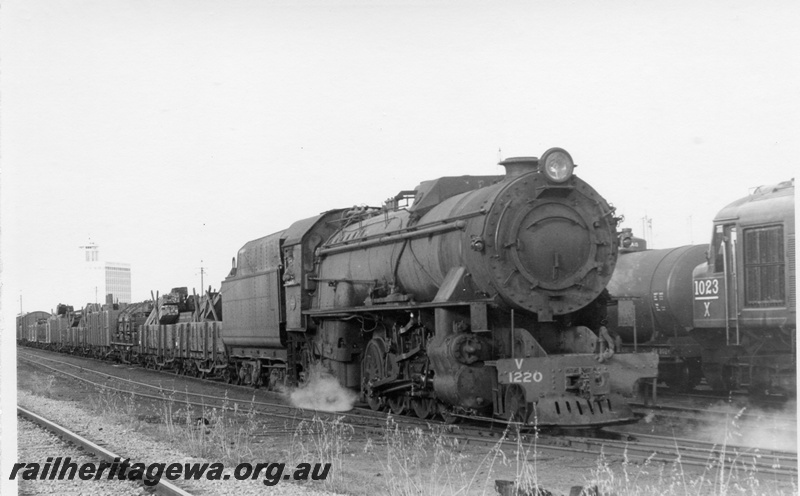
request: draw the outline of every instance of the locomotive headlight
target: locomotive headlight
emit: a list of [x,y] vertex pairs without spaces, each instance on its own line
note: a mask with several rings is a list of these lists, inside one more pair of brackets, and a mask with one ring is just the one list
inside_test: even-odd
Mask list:
[[575,165],[569,153],[560,148],[551,148],[545,152],[540,160],[540,172],[544,173],[547,178],[553,182],[560,183],[567,181],[572,176]]

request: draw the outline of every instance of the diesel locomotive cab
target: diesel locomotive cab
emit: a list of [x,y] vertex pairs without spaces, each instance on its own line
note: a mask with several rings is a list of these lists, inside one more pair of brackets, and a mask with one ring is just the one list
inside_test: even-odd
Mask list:
[[691,289],[693,297],[693,338],[703,346],[702,359],[703,373],[708,384],[714,389],[724,391],[743,388],[757,394],[796,395],[796,300],[794,179],[777,184],[761,186],[747,196],[730,203],[717,214],[706,261],[695,268]]

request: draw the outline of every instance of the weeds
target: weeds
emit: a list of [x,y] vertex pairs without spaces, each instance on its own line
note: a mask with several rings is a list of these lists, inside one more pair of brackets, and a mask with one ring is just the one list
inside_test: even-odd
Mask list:
[[[254,402],[241,404],[225,399],[218,408],[191,405],[175,397],[175,393],[162,395],[161,401],[151,403],[128,393],[102,391],[89,397],[88,404],[99,414],[130,427],[132,419],[140,419],[147,408],[159,425],[156,436],[169,441],[179,450],[189,455],[232,464],[253,460],[286,461],[287,465],[318,462],[332,464],[323,487],[329,490],[366,494],[375,493],[394,495],[441,495],[494,494],[494,478],[512,478],[520,492],[533,494],[543,485],[542,478],[552,483],[557,479],[542,468],[538,429],[534,429],[529,442],[518,428],[510,427],[492,447],[475,449],[451,436],[446,426],[404,429],[389,416],[381,435],[358,437],[361,444],[354,448],[355,429],[340,417],[316,416],[309,420],[302,420],[289,430],[291,439],[282,453],[265,454],[270,447],[260,444],[260,438],[287,430],[269,430],[258,420]],[[744,464],[741,456],[728,444],[735,442],[739,426],[738,414],[727,420],[725,441],[701,469],[691,468],[679,455],[675,463],[663,464],[651,458],[641,462],[632,461],[626,451],[620,459],[600,455],[591,471],[583,481],[573,474],[571,483],[594,489],[596,494],[660,496],[694,495],[797,494],[797,482],[781,484],[760,474],[754,463]],[[53,395],[55,376],[31,377],[31,394],[48,398]],[[357,455],[361,455],[361,473],[347,462]],[[504,443],[515,438],[516,444],[509,449]]]
[[311,420],[302,420],[295,429],[292,438],[289,456],[292,464],[314,462],[331,464],[330,476],[324,482],[325,487],[329,489],[346,489],[349,481],[345,478],[344,457],[349,451],[354,432],[353,426],[344,422],[344,417],[340,416],[336,417],[332,420],[315,415]]
[[458,440],[446,435],[442,427],[432,427],[424,431],[419,427],[408,430],[401,428],[390,415],[387,419],[383,440],[386,447],[386,458],[384,464],[387,475],[386,481],[388,493],[392,495],[445,494],[454,494],[463,493],[467,484],[466,469]]
[[[531,443],[527,445],[523,444],[519,424],[514,425],[516,440],[516,447],[514,451],[515,473],[514,483],[516,488],[524,494],[538,494],[542,492],[539,482],[538,471],[538,459],[540,454],[538,449],[539,431],[538,423],[535,422],[533,429],[533,439]],[[532,464],[528,462],[532,460]]]
[[35,371],[32,375],[32,380],[30,384],[31,393],[37,396],[42,396],[48,398],[52,398],[53,389],[55,382],[55,375],[50,374],[43,376]]
[[597,494],[613,494],[617,496],[643,496],[714,495],[789,495],[798,494],[796,481],[782,486],[775,480],[763,487],[757,468],[753,465],[744,466],[735,459],[728,461],[727,466],[721,458],[725,455],[724,449],[710,458],[698,476],[689,476],[679,454],[675,461],[668,464],[654,463],[652,456],[639,464],[630,461],[625,451],[619,467],[602,453],[597,459],[597,463],[585,485],[596,489]]
[[228,400],[227,393],[220,407],[195,407],[187,401],[182,403],[175,400],[173,395],[165,396],[161,409],[161,419],[168,437],[182,446],[182,451],[200,458],[210,458],[234,465],[246,461],[251,461],[256,458],[255,441],[261,430],[256,418],[257,413],[253,399],[246,411],[240,411],[239,404]]
[[119,423],[127,423],[130,417],[135,417],[138,406],[134,393],[128,394],[112,390],[101,390],[98,394],[90,397],[89,403],[93,410],[102,415],[115,418]]

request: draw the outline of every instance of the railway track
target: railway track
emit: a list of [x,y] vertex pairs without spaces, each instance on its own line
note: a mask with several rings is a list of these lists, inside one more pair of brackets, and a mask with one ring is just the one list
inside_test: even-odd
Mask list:
[[[513,450],[523,448],[551,454],[579,453],[583,455],[621,457],[633,462],[664,463],[679,462],[684,465],[705,469],[722,467],[744,471],[755,471],[782,479],[797,480],[797,453],[753,449],[742,446],[724,445],[680,438],[623,432],[612,429],[604,429],[579,435],[550,435],[547,430],[535,431],[522,429],[518,424],[501,422],[494,419],[473,419],[458,425],[451,425],[441,421],[402,416],[396,416],[363,408],[356,408],[349,412],[333,413],[303,410],[278,401],[232,400],[228,397],[165,388],[161,385],[143,383],[42,356],[19,353],[18,357],[39,366],[99,387],[158,401],[172,400],[198,408],[216,408],[243,413],[243,409],[231,405],[231,401],[245,403],[249,411],[272,420],[297,422],[314,418],[341,419],[355,430],[368,434],[384,434],[390,422],[407,429],[416,427],[427,429],[435,425],[446,435],[467,443],[477,443]],[[42,363],[42,360],[64,365],[135,387],[153,390],[155,394],[103,384]],[[234,387],[252,392],[252,388],[244,386]],[[202,381],[188,376],[189,381]],[[172,378],[183,378],[169,373]]]
[[[618,432],[624,438],[613,444],[609,443],[604,446],[618,454],[635,452],[650,460],[668,463],[680,461],[681,463],[700,467],[716,467],[727,466],[743,470],[769,474],[788,479],[796,479],[798,471],[797,454],[778,450],[763,449],[712,443],[693,439],[637,433],[633,434]],[[610,428],[606,432],[616,432]],[[627,442],[635,439],[635,443]]]
[[669,399],[675,401],[690,401],[698,403],[705,403],[711,405],[721,403],[739,405],[749,405],[754,404],[765,410],[782,410],[793,403],[796,398],[776,395],[767,396],[765,395],[754,395],[745,391],[731,391],[727,393],[717,392],[709,390],[696,390],[689,392],[677,392],[667,389],[659,388],[658,393],[658,397],[662,399]]
[[[45,429],[61,439],[86,453],[90,453],[93,457],[111,465],[115,462],[128,459],[123,454],[115,453],[102,446],[96,441],[83,436],[41,415],[23,407],[17,405],[17,414],[26,421]],[[171,496],[193,496],[191,493],[168,481],[163,479],[150,487],[141,482],[141,485],[160,495]],[[103,477],[91,482],[98,482],[107,483],[107,494],[122,494],[126,486],[122,482],[135,486],[132,481],[114,480],[110,477]],[[52,457],[57,453],[55,443],[49,443],[45,445],[47,449],[47,456]],[[73,449],[65,454],[74,458],[78,461],[81,452],[77,449]],[[48,482],[53,482],[57,490],[63,481],[54,482],[56,470],[55,467]],[[92,458],[83,456],[81,462],[92,461]],[[44,483],[44,475],[36,483]],[[20,451],[24,450],[24,441],[22,441]],[[64,451],[59,451],[64,456]],[[30,456],[24,453],[25,457]],[[64,490],[63,486],[59,489]]]
[[[654,421],[677,432],[698,432],[705,437],[715,439],[721,443],[724,438],[734,439],[733,444],[742,444],[755,447],[778,446],[785,450],[797,452],[797,416],[794,406],[784,402],[765,405],[762,401],[742,396],[693,395],[660,395],[658,403],[650,404],[632,403],[632,407],[636,413],[649,421]],[[689,434],[678,434],[688,438]]]
[[[160,384],[145,383],[113,375],[59,360],[38,356],[34,358],[18,354],[18,359],[45,369],[82,382],[94,387],[108,391],[112,391],[125,395],[131,395],[139,398],[157,401],[169,401],[203,409],[215,409],[230,411],[244,411],[237,405],[246,404],[259,408],[256,413],[287,419],[297,420],[301,411],[283,403],[258,401],[241,398],[232,398],[225,396],[210,395],[186,390],[180,390],[167,388]],[[107,383],[102,383],[38,361],[42,360],[77,369],[82,373],[87,373],[98,376],[107,381],[111,381],[130,386],[125,388],[113,386]]]
[[[717,468],[724,467],[745,471],[753,471],[763,474],[770,474],[781,479],[796,480],[798,472],[797,454],[776,450],[767,450],[680,438],[647,434],[631,433],[610,428],[603,429],[583,436],[577,435],[553,436],[523,432],[503,432],[506,438],[502,444],[509,446],[521,445],[529,446],[535,443],[538,449],[551,453],[576,452],[595,455],[616,456],[635,462],[659,462],[668,464],[678,462],[684,465],[700,468]],[[489,443],[498,437],[498,433],[481,430],[479,426],[461,426],[460,429],[467,441]]]
[[633,402],[631,406],[638,415],[644,416],[654,413],[660,416],[689,420],[702,420],[717,417],[730,417],[734,416],[738,419],[764,423],[779,428],[795,430],[796,416],[777,415],[754,410],[750,407],[742,405],[731,405],[731,409],[703,408],[663,404],[645,404]]

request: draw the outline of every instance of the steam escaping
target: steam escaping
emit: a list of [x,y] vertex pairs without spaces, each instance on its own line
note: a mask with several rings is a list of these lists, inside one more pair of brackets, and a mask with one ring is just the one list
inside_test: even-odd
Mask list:
[[307,382],[299,388],[293,388],[286,391],[292,405],[299,408],[330,412],[342,412],[351,410],[357,398],[357,394],[351,390],[344,387],[322,366],[314,363],[311,368]]
[[764,449],[797,452],[796,419],[796,403],[790,401],[780,410],[766,410],[751,406],[737,406],[725,403],[720,403],[712,407],[717,413],[708,416],[700,427],[692,433],[693,437],[723,445],[733,445]]

